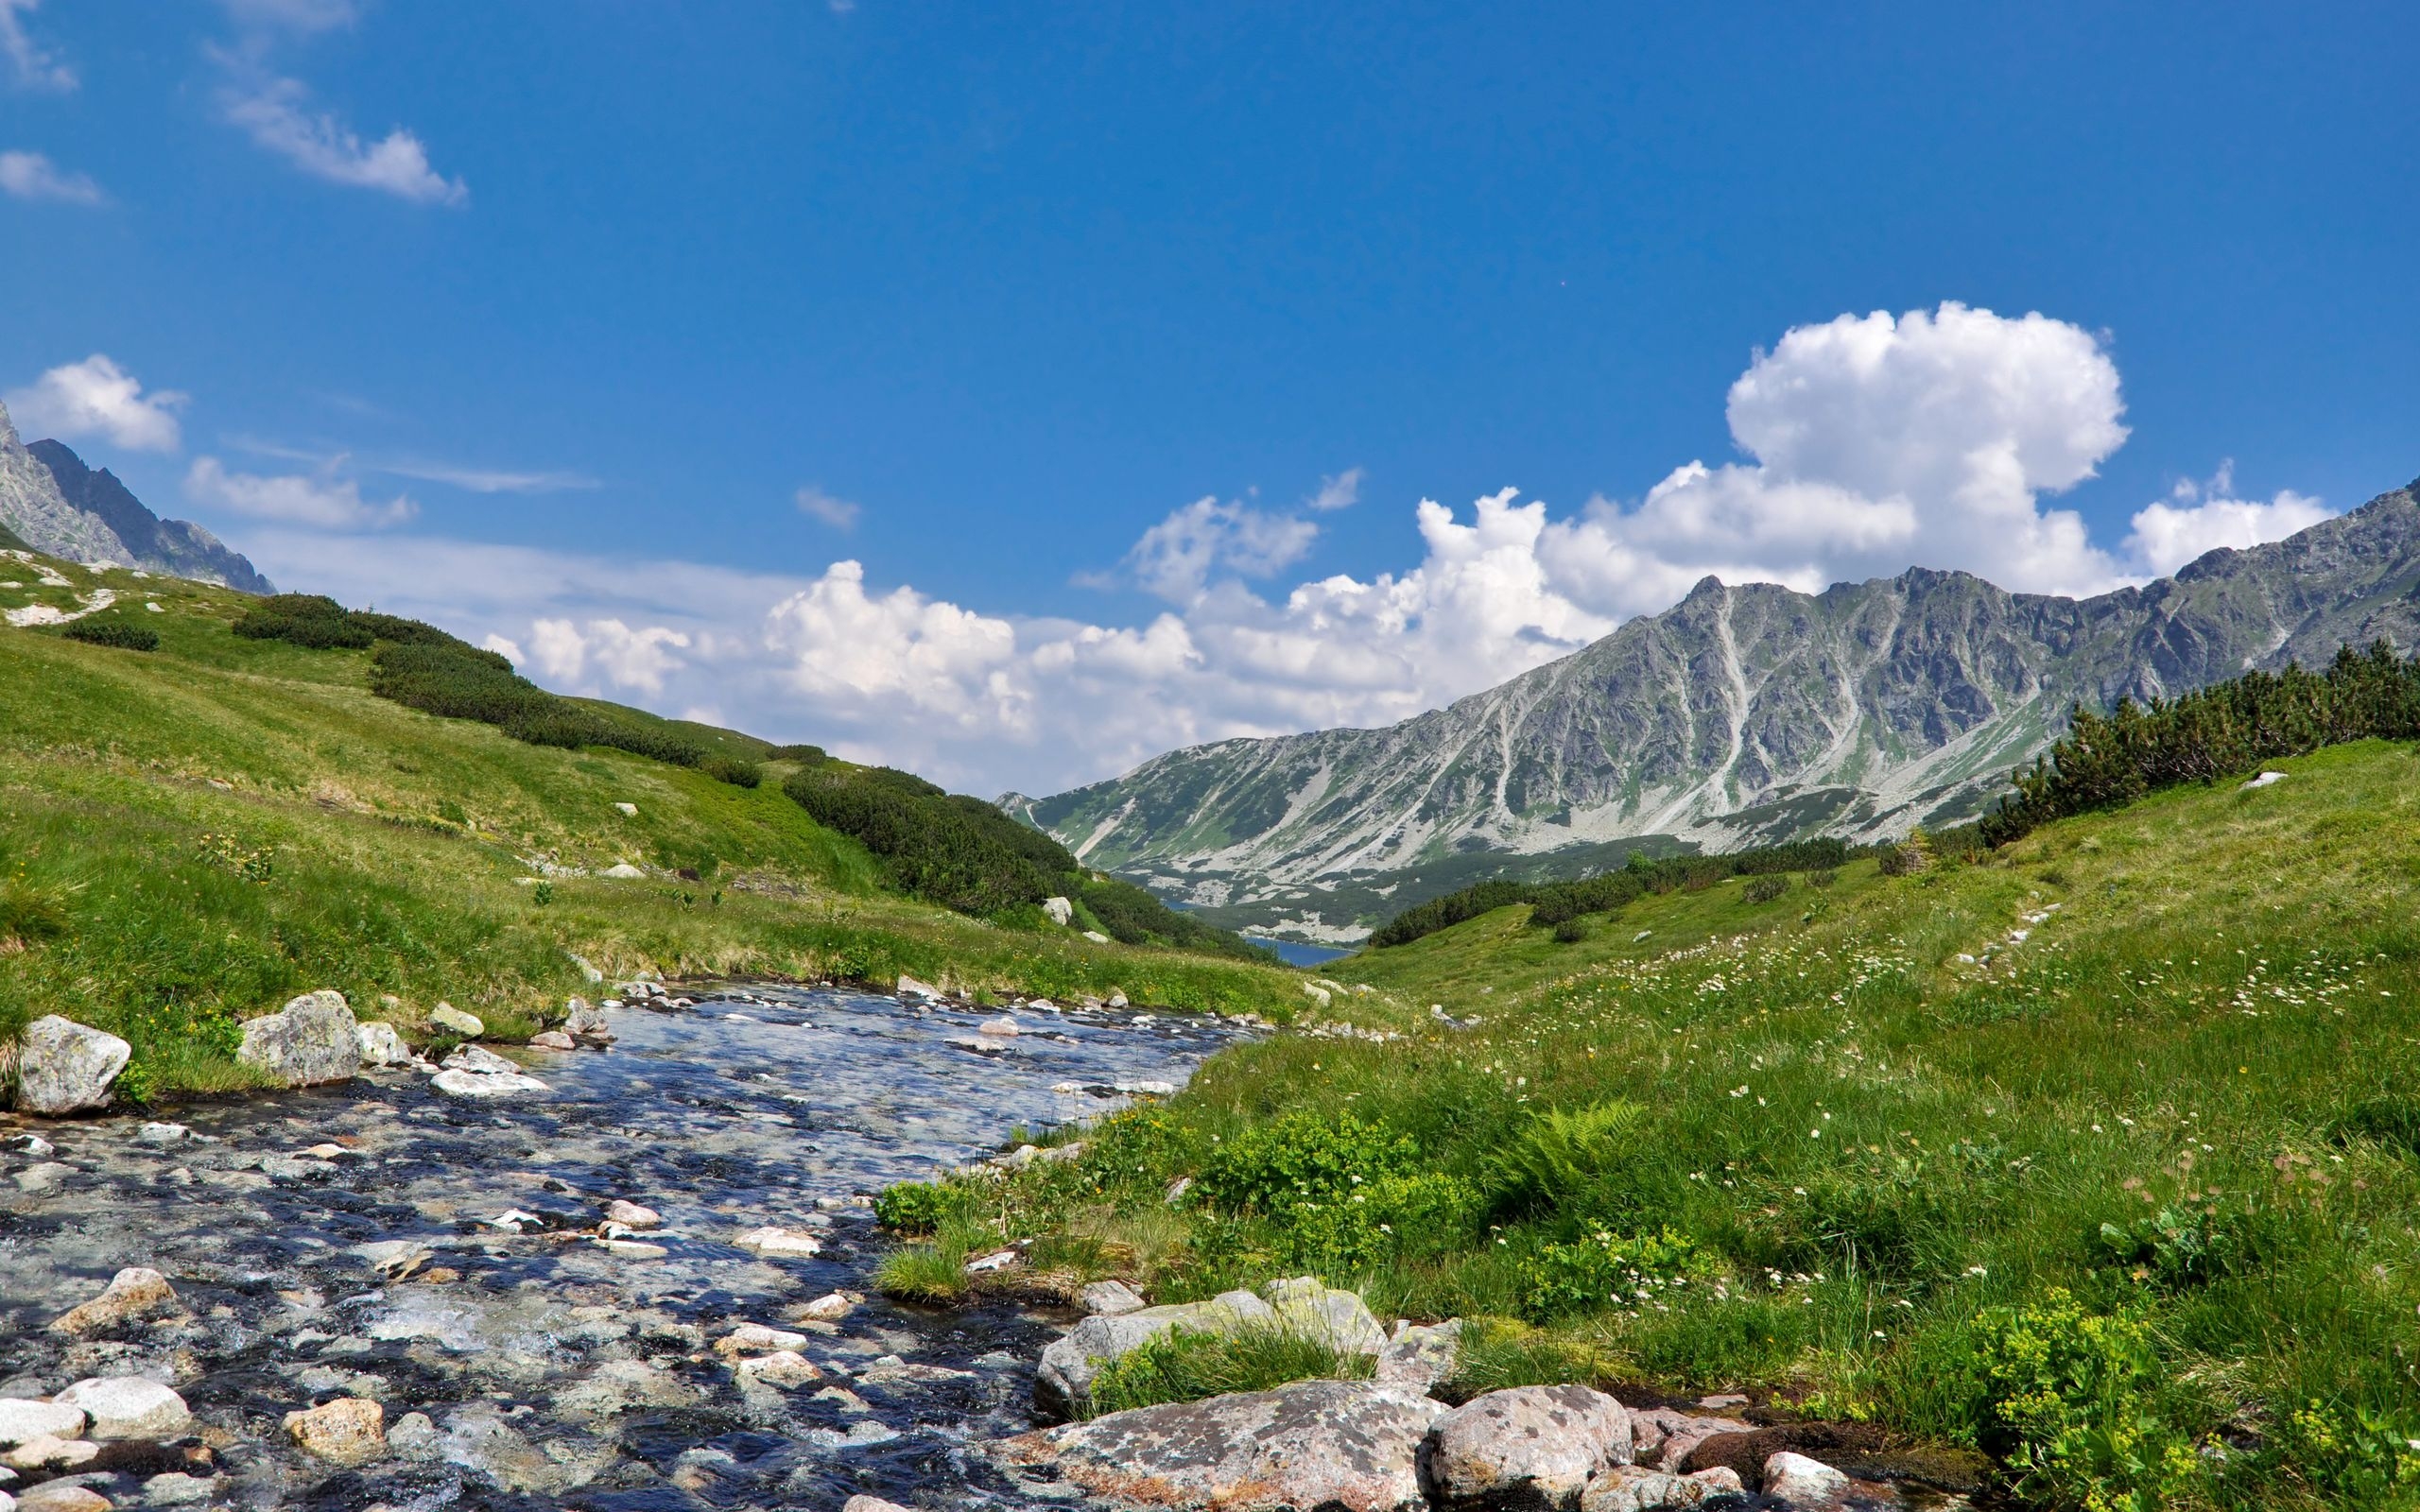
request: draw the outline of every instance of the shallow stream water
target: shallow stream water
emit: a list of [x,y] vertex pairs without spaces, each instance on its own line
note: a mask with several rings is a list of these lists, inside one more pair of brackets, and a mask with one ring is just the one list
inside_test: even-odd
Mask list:
[[[120,1506],[172,1502],[433,1512],[448,1507],[835,1507],[860,1490],[933,1508],[1036,1505],[984,1460],[979,1444],[1028,1426],[1033,1360],[1068,1318],[1005,1304],[948,1314],[907,1311],[872,1295],[868,1275],[883,1246],[861,1194],[990,1153],[1017,1125],[1038,1128],[1107,1110],[1115,1082],[1179,1081],[1236,1032],[1214,1020],[1102,1011],[1019,1012],[1025,1032],[988,1054],[967,1048],[983,1015],[851,991],[732,988],[679,1013],[619,1009],[612,1051],[523,1056],[552,1092],[501,1104],[451,1101],[410,1074],[181,1110],[190,1139],[146,1144],[137,1119],[0,1125],[0,1135],[40,1134],[53,1153],[0,1152],[0,1397],[47,1394],[89,1375],[144,1375],[173,1385],[194,1409],[215,1467],[124,1459],[89,1481]],[[281,1431],[285,1413],[347,1395],[379,1400],[396,1453],[355,1471],[304,1458]],[[129,1264],[165,1272],[190,1316],[83,1342],[46,1330]],[[824,1381],[786,1391],[739,1383],[712,1342],[748,1322],[801,1332]],[[614,1197],[657,1210],[662,1257],[613,1252],[587,1235]],[[767,1224],[814,1229],[824,1247],[815,1258],[762,1259],[732,1244],[743,1231]],[[800,1321],[792,1310],[838,1290],[869,1295],[838,1322]],[[491,1222],[514,1209],[534,1218],[516,1234]]]

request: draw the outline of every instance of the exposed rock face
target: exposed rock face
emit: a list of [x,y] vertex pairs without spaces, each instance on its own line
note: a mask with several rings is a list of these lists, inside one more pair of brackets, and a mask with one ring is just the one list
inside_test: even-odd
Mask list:
[[1496,1507],[1576,1508],[1590,1480],[1632,1458],[1633,1436],[1627,1410],[1616,1400],[1582,1385],[1517,1387],[1487,1393],[1437,1419],[1420,1457],[1420,1473],[1435,1505],[1449,1512],[1475,1512]]
[[1042,1411],[1063,1417],[1078,1417],[1089,1408],[1091,1386],[1104,1366],[1142,1345],[1178,1328],[1199,1332],[1231,1332],[1247,1326],[1274,1324],[1277,1313],[1255,1294],[1238,1289],[1200,1303],[1167,1305],[1089,1317],[1044,1349],[1036,1376],[1035,1400]]
[[1012,1466],[1052,1473],[1113,1507],[1172,1512],[1291,1512],[1317,1507],[1343,1512],[1414,1512],[1425,1505],[1414,1460],[1431,1423],[1446,1410],[1441,1403],[1410,1394],[1349,1383],[1305,1381],[1265,1392],[1232,1395],[1204,1401],[1146,1408],[1021,1435],[1001,1445],[1002,1457]]
[[246,1021],[237,1060],[262,1069],[290,1087],[346,1081],[357,1073],[362,1059],[358,1022],[340,992],[322,990],[294,998],[280,1012]]
[[49,468],[23,444],[4,406],[0,407],[0,523],[34,551],[85,564],[125,567],[136,565],[130,553],[105,523],[67,500]]
[[26,451],[47,469],[63,499],[71,506],[96,520],[115,537],[136,566],[171,576],[217,584],[248,593],[269,594],[276,590],[243,556],[229,549],[206,528],[189,522],[159,519],[107,469],[91,470],[74,451],[54,438],[31,442]]
[[112,1086],[130,1057],[130,1045],[124,1040],[54,1014],[34,1021],[24,1029],[20,1041],[18,1109],[52,1118],[107,1108]]
[[[1445,708],[1390,727],[1229,741],[1163,754],[1118,779],[1042,799],[1003,799],[1094,865],[1146,881],[1231,924],[1283,921],[1276,896],[1319,880],[1346,912],[1381,918],[1435,892],[1409,881],[1427,864],[1474,850],[1533,857],[1569,849],[1557,868],[1619,862],[1633,838],[1672,835],[1720,850],[1820,833],[1870,838],[1974,813],[2062,729],[2069,705],[2180,693],[2257,667],[2325,664],[2341,646],[2383,637],[2409,651],[2420,641],[2420,503],[2405,489],[2277,543],[2207,554],[2169,578],[2084,600],[2007,593],[1970,575],[1922,569],[1809,595],[1774,585],[1702,583],[1669,611],[1633,620],[1587,648]],[[1386,898],[1352,894],[1401,882]]]

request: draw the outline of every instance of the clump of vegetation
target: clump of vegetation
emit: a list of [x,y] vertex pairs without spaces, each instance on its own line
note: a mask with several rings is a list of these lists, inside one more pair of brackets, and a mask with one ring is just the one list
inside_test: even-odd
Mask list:
[[1232,1393],[1258,1391],[1303,1380],[1367,1380],[1374,1373],[1374,1357],[1356,1351],[1340,1351],[1325,1340],[1276,1326],[1249,1326],[1228,1333],[1176,1329],[1136,1348],[1103,1368],[1091,1386],[1091,1411],[1098,1415],[1167,1403],[1191,1401]]
[[1761,877],[1843,865],[1858,851],[1838,838],[1820,838],[1717,855],[1682,855],[1654,859],[1634,851],[1622,868],[1582,879],[1538,883],[1489,880],[1407,908],[1373,933],[1369,942],[1373,949],[1403,945],[1504,906],[1530,904],[1530,923],[1546,929],[1582,917],[1615,912],[1642,897],[1704,889],[1734,876]]
[[161,638],[156,630],[120,616],[89,616],[69,622],[59,632],[62,637],[85,644],[143,652],[157,651]]
[[701,769],[706,775],[725,783],[746,789],[753,789],[761,785],[764,776],[762,765],[742,759],[713,755],[702,762]]
[[1785,895],[1789,888],[1788,877],[1783,874],[1769,874],[1751,878],[1741,887],[1741,902],[1751,904],[1760,904],[1776,901]]

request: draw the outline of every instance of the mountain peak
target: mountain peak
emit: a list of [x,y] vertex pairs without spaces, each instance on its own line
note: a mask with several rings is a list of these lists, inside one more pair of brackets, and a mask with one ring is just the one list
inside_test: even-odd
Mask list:
[[21,445],[19,437],[4,403],[0,403],[0,449],[15,449]]

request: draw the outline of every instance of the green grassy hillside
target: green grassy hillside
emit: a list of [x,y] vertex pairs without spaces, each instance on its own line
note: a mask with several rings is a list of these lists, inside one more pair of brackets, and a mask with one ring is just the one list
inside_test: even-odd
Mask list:
[[[1290,1037],[1222,1055],[1167,1108],[1124,1117],[1074,1161],[923,1200],[944,1246],[1032,1230],[1063,1264],[1135,1274],[1163,1300],[1308,1267],[1366,1288],[1381,1310],[1479,1318],[1462,1388],[1548,1378],[1778,1394],[1813,1416],[1868,1419],[1912,1441],[1981,1451],[2029,1504],[2100,1508],[2414,1506],[2420,1461],[2420,755],[2374,740],[2273,763],[2286,780],[2248,791],[2234,778],[2046,825],[1999,850],[1893,877],[1868,858],[1752,902],[1751,878],[1635,899],[1575,943],[1529,925],[1519,905],[1328,968],[1342,982],[1370,984],[1321,1014],[1392,1039]],[[1172,1211],[1164,1191],[1180,1175],[1195,1185]]]
[[[97,587],[119,595],[104,614],[157,630],[156,652],[78,644],[47,627],[0,628],[0,1032],[55,1011],[124,1034],[138,1049],[124,1090],[141,1096],[238,1084],[233,1024],[300,991],[333,985],[371,1013],[391,994],[408,1024],[441,998],[525,1034],[584,985],[571,952],[610,972],[754,972],[889,981],[901,971],[985,992],[1108,993],[1181,1006],[1277,1011],[1303,1001],[1295,976],[1253,963],[1093,942],[1038,920],[1024,928],[963,917],[882,891],[879,863],[857,842],[819,826],[781,788],[791,765],[769,760],[756,788],[619,750],[526,745],[487,725],[426,714],[368,693],[371,650],[314,649],[230,632],[252,600],[201,584],[9,559],[0,568],[0,610],[72,606]],[[773,754],[761,740],[596,704],[598,713],[752,762]],[[624,861],[648,871],[636,881],[595,874]]]

